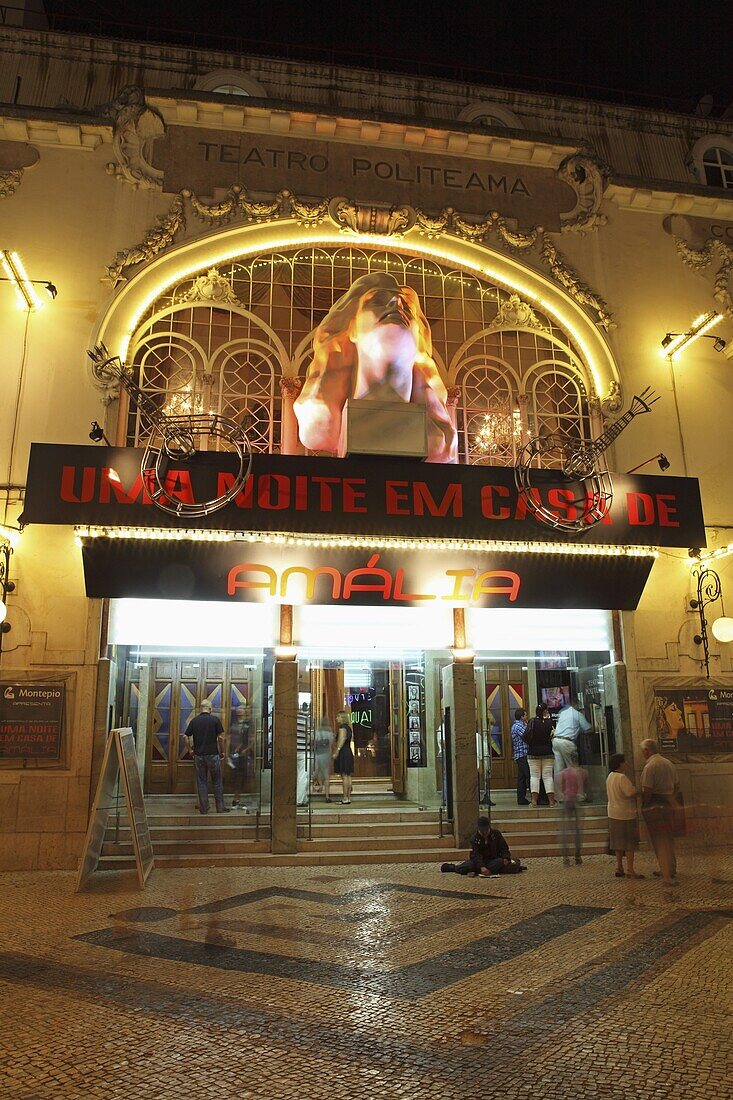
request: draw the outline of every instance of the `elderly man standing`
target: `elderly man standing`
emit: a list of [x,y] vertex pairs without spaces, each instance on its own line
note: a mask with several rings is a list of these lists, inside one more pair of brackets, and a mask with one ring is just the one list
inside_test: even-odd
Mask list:
[[579,708],[578,700],[574,699],[571,704],[561,710],[557,722],[552,741],[552,745],[555,762],[555,772],[559,773],[567,768],[577,766],[578,762],[578,737],[581,732],[586,732],[592,728]]
[[665,885],[675,885],[676,865],[673,830],[674,826],[674,798],[679,786],[676,769],[672,762],[660,754],[657,742],[651,738],[641,742],[641,749],[646,762],[642,772],[640,784],[642,789],[642,814],[658,861],[660,874]]
[[206,815],[209,811],[208,792],[208,776],[211,775],[217,813],[230,812],[224,802],[221,762],[224,755],[224,732],[220,720],[212,714],[212,705],[207,699],[201,703],[199,714],[189,722],[185,734],[189,746],[193,748],[199,806],[199,812]]

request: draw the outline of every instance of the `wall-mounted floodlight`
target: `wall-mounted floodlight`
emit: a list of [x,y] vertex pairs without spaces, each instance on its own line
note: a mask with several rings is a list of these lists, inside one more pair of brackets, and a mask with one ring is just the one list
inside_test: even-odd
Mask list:
[[28,277],[23,264],[17,252],[3,249],[0,252],[0,264],[5,272],[5,277],[0,277],[0,281],[9,281],[15,290],[18,307],[25,310],[34,311],[42,308],[44,303],[35,290],[35,284],[41,284],[52,301],[57,297],[58,291],[56,286],[48,280],[33,280]]
[[[696,340],[707,335],[707,331],[723,319],[723,315],[712,310],[697,317],[690,326],[689,330],[683,333],[666,333],[661,342],[662,356],[675,361],[679,357],[680,353]],[[714,342],[715,351],[722,352],[726,346],[726,341],[719,337],[709,336]]]

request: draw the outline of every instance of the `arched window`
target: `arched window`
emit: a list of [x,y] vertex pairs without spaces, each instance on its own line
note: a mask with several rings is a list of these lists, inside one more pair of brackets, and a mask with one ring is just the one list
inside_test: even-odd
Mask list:
[[[133,377],[145,394],[151,397],[162,413],[172,416],[203,413],[220,415],[245,425],[253,451],[271,452],[279,450],[281,419],[279,382],[282,375],[282,349],[275,335],[245,311],[194,304],[178,307],[169,305],[153,315],[141,328],[131,344]],[[138,409],[132,407],[128,416],[127,436],[129,445],[138,446],[147,439],[147,426]]]
[[[255,450],[278,452],[281,438],[281,382],[286,375],[304,377],[311,361],[313,332],[335,302],[359,276],[385,270],[416,291],[431,328],[433,357],[446,386],[454,389],[460,462],[512,465],[522,444],[538,432],[559,430],[577,438],[590,438],[586,396],[590,386],[580,352],[555,321],[486,278],[457,269],[435,259],[364,247],[308,246],[222,262],[218,268],[189,276],[154,301],[130,343],[129,362],[137,382],[164,413],[212,412],[244,423]],[[129,445],[140,445],[146,434],[135,409],[128,416],[127,435]]]
[[733,152],[717,146],[706,149],[703,155],[702,161],[705,178],[705,182],[710,186],[727,189],[733,189]]
[[458,120],[494,129],[499,128],[522,129],[523,125],[518,116],[506,106],[490,101],[473,102],[462,109],[458,116]]
[[590,440],[591,432],[587,401],[588,382],[580,356],[566,336],[541,314],[530,310],[526,315],[534,327],[522,328],[510,319],[502,322],[507,299],[502,297],[497,314],[489,320],[489,326],[461,348],[450,365],[460,389],[458,424],[460,460],[473,464],[514,465],[521,447],[532,437],[558,432],[577,439]]
[[721,189],[733,190],[733,139],[728,135],[709,134],[695,141],[688,155],[687,162],[692,169],[698,181],[702,184]]

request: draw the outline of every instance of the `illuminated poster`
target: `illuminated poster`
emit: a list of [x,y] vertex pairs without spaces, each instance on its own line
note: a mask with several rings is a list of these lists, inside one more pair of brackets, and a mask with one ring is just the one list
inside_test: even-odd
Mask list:
[[418,669],[408,669],[405,674],[407,716],[406,720],[408,744],[407,767],[422,767],[426,765],[427,761],[425,725],[425,679],[424,672]]
[[33,683],[5,683],[0,686],[0,758],[28,758],[57,760],[60,756],[65,687],[63,683],[42,682]]
[[677,753],[684,754],[733,752],[733,689],[716,687],[689,689],[669,689],[660,687],[654,690],[654,708],[656,724],[656,734],[662,753]]

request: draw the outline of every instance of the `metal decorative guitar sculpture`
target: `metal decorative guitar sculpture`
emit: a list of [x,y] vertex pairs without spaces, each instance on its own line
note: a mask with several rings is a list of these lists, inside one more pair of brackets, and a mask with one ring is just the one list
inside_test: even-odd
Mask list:
[[[115,378],[130,396],[137,408],[148,437],[141,463],[141,472],[153,503],[161,510],[174,516],[203,517],[225,506],[241,491],[251,471],[252,455],[245,429],[233,420],[215,414],[195,413],[171,416],[162,412],[154,400],[135,383],[118,356],[111,356],[103,343],[88,352],[98,375]],[[189,461],[205,449],[199,444],[204,437],[209,440],[217,440],[224,444],[225,453],[234,454],[238,463],[232,483],[225,492],[214,498],[197,503],[169,499],[170,485],[165,486],[171,464]]]
[[[558,433],[533,438],[521,450],[515,472],[516,486],[528,509],[539,521],[557,530],[580,532],[601,521],[609,512],[613,499],[613,485],[604,457],[608,448],[635,417],[648,413],[659,397],[648,386],[639,395],[635,395],[628,410],[608,427],[598,438],[586,444]],[[559,469],[560,477],[553,481],[552,488],[562,492],[562,508],[553,511],[543,503],[542,494],[548,487],[547,473]]]

